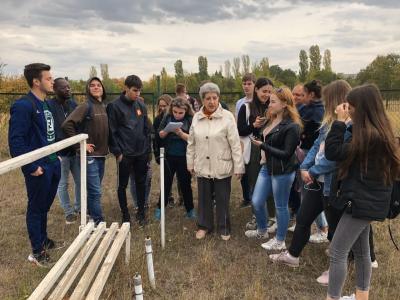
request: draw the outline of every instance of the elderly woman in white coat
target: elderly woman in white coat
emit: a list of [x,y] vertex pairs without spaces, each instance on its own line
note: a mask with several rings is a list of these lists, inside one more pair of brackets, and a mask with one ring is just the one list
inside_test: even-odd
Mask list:
[[220,92],[219,88],[216,84],[209,82],[201,86],[199,93],[203,103],[203,107],[194,115],[188,141],[187,150],[187,167],[190,172],[197,177],[198,185],[198,230],[196,233],[196,239],[202,239],[214,229],[214,217],[213,213],[214,203],[214,198],[216,203],[217,231],[223,240],[230,240],[230,220],[229,207],[231,188],[231,178],[234,173],[239,180],[244,172],[244,166],[239,136],[233,114],[227,110],[223,109],[219,102]]

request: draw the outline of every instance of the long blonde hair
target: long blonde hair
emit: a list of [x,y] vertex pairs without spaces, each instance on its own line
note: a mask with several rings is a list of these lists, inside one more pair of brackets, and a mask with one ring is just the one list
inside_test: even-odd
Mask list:
[[[292,120],[292,121],[300,126],[300,128],[304,128],[299,114],[294,104],[294,101],[292,93],[290,89],[284,86],[280,88],[272,90],[272,94],[276,95],[280,101],[286,104],[286,109],[284,109],[283,114],[283,119],[288,118]],[[265,115],[267,119],[267,124],[273,121],[277,116],[269,112],[268,108],[265,114]]]
[[325,110],[324,116],[320,128],[325,127],[327,128],[327,131],[329,131],[334,121],[337,120],[337,114],[334,112],[338,105],[344,103],[347,95],[351,90],[351,86],[347,81],[343,80],[335,80],[324,87],[322,93],[322,98],[324,102]]

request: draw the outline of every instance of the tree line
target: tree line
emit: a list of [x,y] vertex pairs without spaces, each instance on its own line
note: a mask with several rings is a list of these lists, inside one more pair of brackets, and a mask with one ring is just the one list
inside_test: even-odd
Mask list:
[[[284,69],[278,65],[271,65],[267,56],[258,61],[251,61],[250,55],[243,55],[226,61],[214,72],[209,72],[207,56],[198,56],[198,72],[189,72],[185,70],[181,58],[174,63],[175,74],[168,74],[164,66],[158,75],[154,74],[150,79],[144,81],[143,93],[156,93],[158,89],[157,77],[159,76],[160,93],[173,92],[177,83],[185,83],[189,92],[196,93],[201,82],[207,80],[211,80],[220,86],[222,92],[242,92],[241,79],[245,73],[252,72],[258,77],[263,76],[270,78],[278,85],[285,85],[291,88],[298,83],[303,83],[313,79],[319,79],[323,85],[337,79],[346,79],[352,86],[367,83],[376,83],[380,89],[400,89],[400,55],[394,53],[386,55],[378,55],[372,62],[355,74],[336,73],[332,68],[332,57],[331,52],[328,48],[321,54],[319,45],[312,45],[307,51],[303,49],[299,51],[299,72],[288,69]],[[18,76],[4,76],[5,62],[0,61],[0,92],[26,92],[28,88],[22,75]],[[116,93],[122,90],[124,83],[124,78],[110,78],[107,64],[101,64],[99,75],[95,66],[90,66],[88,77],[97,76],[101,77],[107,91]],[[74,92],[84,92],[86,79],[69,81]],[[0,110],[5,111],[8,100],[0,98]]]

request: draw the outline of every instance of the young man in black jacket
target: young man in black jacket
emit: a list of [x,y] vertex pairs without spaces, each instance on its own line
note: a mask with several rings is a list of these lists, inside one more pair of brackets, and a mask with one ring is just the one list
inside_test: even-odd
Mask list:
[[[76,215],[80,210],[80,162],[75,150],[73,147],[69,147],[58,152],[61,159],[61,177],[57,192],[60,202],[65,214],[66,224],[73,224],[77,219]],[[53,113],[56,141],[57,142],[66,138],[61,126],[68,116],[77,106],[76,101],[72,98],[70,85],[66,79],[62,78],[56,78],[54,81],[54,89],[55,97],[49,100],[48,103],[50,110]],[[74,207],[71,206],[68,191],[68,179],[70,171],[74,181],[75,200],[74,203]]]
[[122,216],[122,222],[130,222],[130,215],[127,206],[126,190],[130,174],[134,173],[137,194],[138,208],[137,218],[140,226],[144,226],[146,222],[145,215],[145,183],[147,172],[147,166],[149,154],[151,151],[151,129],[149,125],[146,107],[138,98],[142,87],[142,81],[137,75],[129,75],[125,81],[125,90],[118,98],[108,105],[107,110],[109,119],[110,135],[110,151],[115,155],[118,166],[118,198]]

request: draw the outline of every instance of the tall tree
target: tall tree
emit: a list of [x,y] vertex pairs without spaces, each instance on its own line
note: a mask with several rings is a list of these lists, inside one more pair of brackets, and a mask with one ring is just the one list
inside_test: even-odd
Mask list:
[[89,78],[96,77],[97,77],[97,71],[95,66],[91,66],[89,73]]
[[235,79],[239,78],[241,74],[240,73],[240,57],[236,57],[234,58],[233,59],[233,64],[232,68],[233,74],[235,78]]
[[310,71],[311,75],[321,70],[321,59],[322,59],[319,46],[317,45],[312,45],[309,50],[310,66]]
[[231,78],[232,74],[231,76],[231,64],[230,60],[226,60],[224,63],[224,74],[226,79]]
[[327,71],[332,72],[331,61],[331,53],[329,49],[327,49],[324,51],[323,62],[324,70]]
[[199,73],[199,77],[200,81],[205,80],[209,78],[208,71],[208,62],[206,57],[204,56],[200,56],[198,57]]
[[262,77],[263,76],[270,76],[270,70],[269,61],[268,57],[263,57],[260,62],[259,65]]
[[309,68],[308,56],[306,51],[302,49],[299,54],[299,79],[301,82],[305,82],[307,79]]
[[396,89],[400,88],[400,55],[392,53],[385,56],[378,56],[364,69],[359,72],[357,76],[357,80],[359,84],[368,83],[374,83],[378,85],[380,89]]
[[242,55],[242,62],[243,74],[249,73],[250,71],[250,60],[249,55]]
[[175,78],[177,83],[182,83],[184,80],[184,74],[182,60],[180,60],[180,59],[176,61],[174,65],[175,69]]
[[107,80],[110,79],[108,68],[108,64],[100,64],[101,75],[103,80]]

